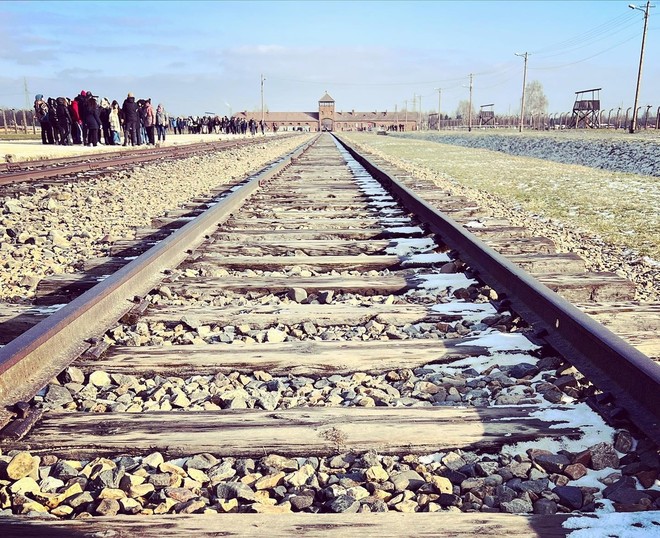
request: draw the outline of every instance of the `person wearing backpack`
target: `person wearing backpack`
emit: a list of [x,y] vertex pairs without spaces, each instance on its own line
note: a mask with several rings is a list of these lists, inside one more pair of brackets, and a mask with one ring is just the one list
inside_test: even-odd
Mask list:
[[40,123],[41,131],[42,144],[54,144],[53,132],[49,117],[49,106],[43,98],[43,94],[35,94],[34,108],[36,116]]

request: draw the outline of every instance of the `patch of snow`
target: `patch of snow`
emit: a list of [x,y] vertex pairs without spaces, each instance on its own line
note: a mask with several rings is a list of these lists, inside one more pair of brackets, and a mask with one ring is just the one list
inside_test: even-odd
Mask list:
[[497,365],[501,367],[506,366],[513,366],[523,362],[532,363],[537,360],[530,355],[519,353],[515,353],[516,349],[513,347],[509,350],[504,349],[499,352],[489,355],[483,355],[475,357],[469,357],[457,361],[453,361],[448,365],[442,365],[443,370],[472,368],[480,372],[484,371],[493,366]]
[[647,256],[645,256],[641,259],[643,259],[644,263],[651,267],[660,268],[660,261],[657,261]]
[[397,208],[384,208],[379,211],[379,214],[392,217],[397,216],[405,216],[405,214],[401,209]]
[[573,530],[567,536],[571,538],[600,538],[605,537],[628,538],[645,538],[660,537],[660,511],[637,512],[600,513],[594,516],[571,517],[562,523],[563,528]]
[[368,202],[368,206],[372,207],[383,208],[394,208],[398,207],[398,203],[392,200],[373,200]]
[[454,314],[459,315],[464,319],[473,322],[479,322],[485,317],[498,314],[496,310],[490,303],[471,303],[459,301],[454,302],[433,305],[430,309],[434,312],[450,315]]
[[418,234],[423,234],[424,232],[420,227],[416,226],[410,226],[408,227],[394,227],[386,228],[386,232],[393,234],[407,235]]
[[433,453],[431,454],[419,457],[419,462],[426,465],[433,463],[440,463],[442,459],[445,455],[445,453]]
[[470,340],[470,342],[456,344],[459,346],[464,345],[487,347],[491,352],[504,351],[533,351],[541,347],[533,343],[522,334],[518,333],[503,333],[499,331],[491,330],[493,331],[485,331],[482,335]]
[[438,263],[446,263],[452,261],[447,254],[443,253],[427,253],[425,254],[414,254],[401,261],[403,262],[400,264],[404,267],[414,265],[422,265]]
[[466,288],[473,284],[477,283],[474,279],[470,279],[461,273],[453,273],[445,274],[437,273],[439,274],[416,275],[416,278],[422,281],[417,287],[429,290],[452,290],[460,288]]
[[63,308],[67,304],[53,304],[55,305],[42,306],[40,307],[38,306],[30,308],[27,312],[32,313],[52,314]]
[[385,252],[389,254],[397,255],[401,257],[416,253],[427,251],[432,249],[437,246],[435,242],[432,238],[403,238],[394,240],[386,249]]
[[530,414],[530,419],[537,419],[547,422],[557,422],[549,428],[575,428],[582,432],[582,436],[578,439],[569,439],[565,437],[560,437],[555,439],[545,438],[504,446],[500,452],[514,455],[519,454],[525,454],[528,449],[533,448],[544,449],[556,453],[561,450],[567,450],[571,452],[581,452],[601,442],[612,442],[616,430],[606,425],[602,418],[584,403],[578,403],[568,407],[548,407]]
[[605,478],[614,473],[620,474],[619,470],[612,468],[606,468],[601,470],[591,470],[584,476],[576,480],[573,480],[568,483],[572,486],[583,487],[590,487],[599,489],[601,491],[607,486],[599,480]]

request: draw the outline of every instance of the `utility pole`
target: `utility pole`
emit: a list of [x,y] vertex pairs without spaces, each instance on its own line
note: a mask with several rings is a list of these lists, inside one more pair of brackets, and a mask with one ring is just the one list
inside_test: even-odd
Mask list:
[[27,135],[27,121],[26,112],[30,107],[29,93],[26,76],[25,78],[24,76],[24,88],[25,104],[25,108],[23,111],[23,117],[25,132]]
[[437,88],[438,94],[438,117],[437,130],[440,130],[441,107],[441,94],[442,90],[441,88]]
[[419,99],[419,107],[420,129],[421,130],[423,129],[423,125],[422,106],[422,97],[420,94]]
[[24,78],[24,88],[25,104],[25,108],[27,109],[31,108],[30,107],[29,90],[28,89],[27,80],[25,76]]
[[521,108],[519,127],[519,132],[523,131],[524,120],[525,102],[526,78],[527,74],[527,70],[528,52],[523,53],[515,53],[515,55],[524,58],[524,64],[523,83],[522,87]]
[[655,7],[650,4],[650,0],[648,0],[644,8],[629,3],[629,8],[642,11],[644,12],[644,24],[642,40],[638,73],[632,119],[629,131],[631,134],[635,132],[637,124],[637,115],[638,101],[641,82],[643,62],[645,46],[645,40],[647,32],[649,13],[650,7]]
[[473,84],[473,74],[469,74],[469,99],[468,122],[468,131],[471,132],[472,126],[472,106]]
[[265,120],[264,113],[264,84],[265,78],[262,73],[261,76],[261,118],[262,126],[264,123],[264,118]]

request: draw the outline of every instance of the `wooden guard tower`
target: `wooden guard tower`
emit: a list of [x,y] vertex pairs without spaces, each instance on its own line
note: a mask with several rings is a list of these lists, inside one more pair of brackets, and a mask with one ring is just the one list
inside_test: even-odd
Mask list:
[[575,102],[573,106],[573,114],[568,128],[599,128],[600,106],[600,98],[599,93],[601,88],[585,90],[575,92],[576,96]]
[[494,108],[494,104],[485,104],[480,106],[479,119],[479,126],[489,125],[494,126],[494,120],[495,116],[493,106]]

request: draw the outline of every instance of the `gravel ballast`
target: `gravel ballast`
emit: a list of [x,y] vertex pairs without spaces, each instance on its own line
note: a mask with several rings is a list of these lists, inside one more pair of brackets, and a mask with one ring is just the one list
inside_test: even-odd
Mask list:
[[[228,371],[186,375],[176,368],[158,375],[119,374],[83,363],[67,368],[32,401],[48,413],[72,411],[103,413],[175,412],[184,421],[188,411],[259,410],[268,412],[293,407],[434,407],[443,406],[488,407],[532,404],[540,408],[542,421],[571,423],[585,434],[579,439],[555,438],[493,448],[493,454],[454,448],[423,456],[416,454],[383,455],[376,452],[349,452],[341,436],[336,436],[336,449],[320,456],[296,453],[273,454],[258,446],[242,458],[204,452],[176,458],[149,445],[127,456],[123,451],[102,458],[98,452],[85,459],[48,449],[37,455],[37,448],[0,453],[0,514],[80,519],[95,516],[248,512],[256,513],[453,512],[496,512],[544,515],[607,509],[644,511],[657,509],[658,454],[646,441],[635,441],[627,430],[613,431],[582,402],[594,389],[572,366],[525,338],[526,324],[508,312],[497,312],[488,301],[498,299],[495,291],[459,273],[463,263],[444,259],[413,269],[421,284],[401,296],[319,292],[313,294],[297,288],[275,292],[263,291],[240,295],[217,288],[199,291],[185,283],[209,272],[248,278],[311,276],[316,272],[300,266],[276,271],[249,270],[239,271],[185,264],[171,272],[169,280],[147,296],[153,308],[172,309],[165,322],[142,320],[121,322],[106,333],[105,342],[127,346],[177,346],[181,351],[191,344],[228,352],[248,345],[261,350],[271,343],[317,341],[349,341],[431,339],[438,340],[471,336],[488,348],[487,355],[412,368],[399,367],[378,373],[354,372],[344,375],[278,375],[265,371]],[[464,313],[440,321],[394,325],[371,320],[354,325],[331,326],[319,320],[255,327],[233,320],[221,322],[186,315],[187,307],[239,307],[314,305],[402,305],[408,303],[434,308],[464,306]],[[343,276],[384,277],[387,271],[329,271]],[[558,402],[571,410],[552,408]]]
[[[434,182],[439,188],[453,196],[463,196],[479,204],[486,215],[507,219],[512,225],[525,227],[535,236],[547,237],[554,242],[558,252],[574,252],[585,260],[587,269],[593,271],[609,271],[628,278],[636,285],[636,301],[660,301],[660,262],[643,255],[631,248],[605,240],[592,230],[588,229],[585,220],[581,226],[575,223],[580,217],[561,218],[548,216],[548,198],[553,198],[553,189],[549,188],[547,193],[539,194],[527,186],[520,187],[524,201],[516,201],[513,196],[504,198],[505,193],[514,190],[516,183],[533,183],[536,169],[532,158],[522,162],[498,162],[497,172],[505,174],[502,179],[472,180],[470,176],[475,166],[483,169],[484,178],[495,174],[494,164],[486,165],[487,155],[463,155],[462,160],[475,162],[463,171],[463,162],[457,164],[457,169],[466,175],[459,179],[446,173],[446,166],[441,157],[435,154],[434,143],[423,141],[413,141],[410,146],[391,148],[391,143],[385,140],[391,138],[349,133],[344,136],[362,150],[373,154],[417,177]],[[607,218],[617,219],[617,215],[599,215],[597,207],[592,210],[580,208],[580,201],[574,200],[574,211],[581,215],[583,211],[593,222]],[[652,210],[649,218],[642,223],[649,241],[658,243],[654,232],[657,219]],[[637,198],[628,201],[634,206],[648,208],[648,202]],[[572,169],[563,171],[571,177],[581,175]],[[558,176],[562,174],[561,165],[551,165],[558,168],[552,172]],[[642,214],[632,208],[625,210],[627,215]],[[501,192],[491,192],[497,183]],[[548,152],[553,152],[554,145],[548,143]],[[539,186],[548,180],[542,179],[538,182]],[[505,167],[504,172],[498,167]],[[543,174],[550,173],[544,169]]]
[[625,139],[619,136],[588,137],[581,139],[561,133],[547,134],[534,133],[524,136],[512,133],[489,133],[478,132],[473,134],[420,132],[412,134],[393,134],[401,137],[419,139],[471,148],[478,148],[501,152],[512,155],[532,157],[550,160],[565,164],[575,164],[619,172],[656,176],[660,176],[660,138],[656,137]]
[[38,188],[33,194],[0,198],[0,257],[2,261],[0,273],[0,300],[20,302],[33,296],[38,282],[45,276],[75,272],[85,260],[105,255],[108,245],[120,239],[133,239],[135,228],[151,226],[151,220],[219,186],[232,184],[307,140],[308,135],[281,139],[272,139],[254,146],[237,148],[167,163],[148,164],[125,171],[112,172],[100,177],[89,178]]

